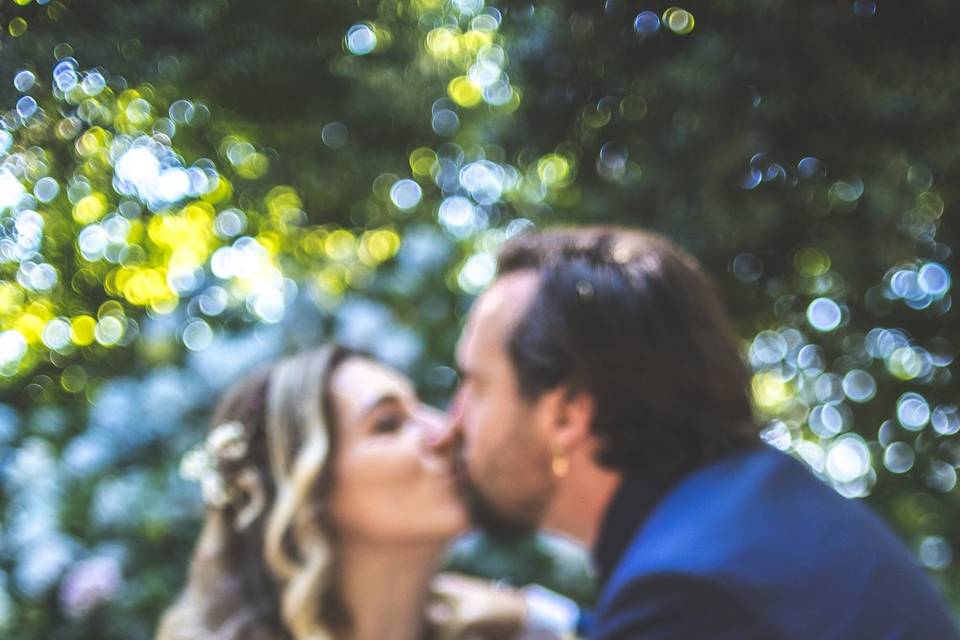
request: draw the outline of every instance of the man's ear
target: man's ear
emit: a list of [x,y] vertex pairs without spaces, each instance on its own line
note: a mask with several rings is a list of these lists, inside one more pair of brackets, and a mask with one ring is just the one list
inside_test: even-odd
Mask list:
[[547,438],[553,451],[562,452],[571,452],[585,442],[590,437],[590,429],[595,411],[594,399],[590,394],[582,390],[577,390],[567,385],[563,385],[542,395],[543,408],[546,413]]

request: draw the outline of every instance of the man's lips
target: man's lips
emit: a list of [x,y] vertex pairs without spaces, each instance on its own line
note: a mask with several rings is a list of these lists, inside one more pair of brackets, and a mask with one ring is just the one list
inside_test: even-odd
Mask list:
[[457,456],[452,463],[452,472],[459,482],[466,482],[469,480],[468,469],[465,461],[461,456]]

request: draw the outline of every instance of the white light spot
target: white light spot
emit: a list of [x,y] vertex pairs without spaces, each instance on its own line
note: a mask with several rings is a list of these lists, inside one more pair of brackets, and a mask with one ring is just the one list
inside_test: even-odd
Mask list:
[[917,277],[917,281],[920,289],[925,293],[935,297],[939,297],[943,295],[949,290],[951,283],[951,277],[949,272],[941,265],[937,263],[928,263],[921,268]]
[[916,457],[914,449],[904,442],[893,442],[885,449],[883,462],[885,467],[893,473],[901,474],[907,472],[913,467]]
[[952,549],[948,541],[940,536],[927,536],[922,541],[918,550],[918,556],[922,564],[929,569],[938,570],[942,570],[947,568],[951,565],[953,556]]
[[54,318],[48,322],[45,326],[41,337],[44,344],[50,349],[57,350],[67,347],[71,342],[71,328],[69,322],[61,318]]
[[59,192],[59,185],[55,179],[51,177],[44,177],[37,181],[34,187],[34,194],[40,202],[47,203],[53,200]]
[[213,340],[213,332],[209,325],[203,320],[194,320],[187,324],[182,333],[182,340],[187,349],[194,351],[202,351],[209,347]]
[[504,190],[504,172],[502,168],[493,162],[483,160],[467,164],[460,172],[459,177],[460,183],[477,203],[486,205],[493,204],[500,200]]
[[475,207],[470,200],[462,196],[455,196],[445,199],[441,204],[438,211],[438,219],[444,230],[457,239],[464,239],[477,229],[477,219]]
[[855,402],[864,403],[870,400],[875,396],[877,388],[876,382],[870,374],[862,370],[856,369],[850,371],[845,375],[842,383],[844,392],[849,399]]
[[38,106],[36,100],[30,96],[24,96],[18,100],[16,106],[16,110],[20,117],[25,119],[30,117],[36,113]]
[[14,87],[20,92],[25,92],[31,89],[35,83],[36,77],[30,70],[24,70],[17,73],[14,78]]
[[12,364],[18,363],[26,353],[27,349],[27,344],[23,335],[18,330],[7,330],[0,333],[0,367],[6,367]]
[[778,363],[786,357],[787,353],[787,344],[783,337],[778,333],[774,331],[761,331],[754,339],[749,351],[750,361],[756,365],[770,365]]
[[123,336],[125,328],[125,323],[118,318],[113,316],[105,316],[97,322],[94,333],[97,342],[104,346],[111,346],[119,343]]
[[826,464],[827,473],[837,482],[851,482],[865,475],[870,469],[870,453],[866,444],[859,436],[849,435],[841,438],[834,442],[827,455]]
[[258,293],[248,300],[248,306],[259,318],[268,323],[276,323],[283,319],[285,311],[285,302],[282,292],[274,289],[269,289]]
[[189,194],[191,185],[189,175],[183,169],[177,168],[164,170],[159,177],[157,187],[157,193],[160,198],[168,202],[174,202],[184,197]]
[[914,392],[906,392],[898,399],[897,406],[897,419],[904,428],[915,431],[919,431],[926,425],[930,418],[931,414],[929,405],[924,397]]
[[493,255],[486,253],[479,253],[469,258],[465,263],[461,269],[458,276],[458,284],[465,291],[469,293],[477,293],[489,284],[492,280],[496,271],[496,261]]
[[835,406],[827,404],[815,407],[811,412],[808,421],[811,430],[820,437],[829,438],[838,434],[844,429],[844,422],[843,415]]
[[0,173],[0,210],[15,206],[20,200],[25,192],[23,185],[14,177],[8,173]]
[[942,461],[935,461],[931,463],[927,476],[927,485],[932,489],[943,493],[947,493],[953,490],[957,483],[957,473],[955,468],[951,465]]
[[762,439],[769,444],[783,451],[789,451],[792,441],[792,435],[788,426],[783,421],[774,421],[765,428],[760,434]]
[[144,147],[134,147],[123,154],[117,162],[115,168],[117,176],[123,181],[132,183],[133,185],[146,187],[153,184],[159,175],[160,169],[160,164],[154,154]]
[[396,182],[391,188],[390,193],[390,197],[395,206],[404,211],[411,210],[419,204],[422,197],[422,190],[418,183],[409,179],[404,179]]
[[828,298],[817,298],[809,304],[807,311],[807,317],[808,321],[816,330],[825,332],[834,330],[840,325],[842,318],[842,313],[838,304],[834,301]]
[[243,212],[236,209],[227,209],[217,215],[214,225],[215,232],[222,238],[231,238],[238,235],[243,232],[246,227],[247,221],[246,215]]
[[953,435],[960,432],[960,417],[956,406],[948,405],[942,405],[935,408],[932,413],[931,420],[931,425],[938,434],[945,435]]
[[355,55],[366,55],[374,51],[377,45],[377,37],[375,32],[369,25],[360,23],[354,25],[349,28],[345,37],[345,43],[348,50]]
[[91,262],[97,261],[103,258],[107,246],[109,242],[109,235],[105,229],[98,224],[93,224],[83,229],[78,236],[77,241],[78,248],[85,259]]

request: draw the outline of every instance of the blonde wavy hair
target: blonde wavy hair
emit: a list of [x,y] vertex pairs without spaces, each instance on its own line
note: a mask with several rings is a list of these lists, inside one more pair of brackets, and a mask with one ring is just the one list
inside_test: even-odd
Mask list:
[[336,438],[328,392],[331,373],[350,353],[340,348],[327,345],[280,361],[241,380],[227,391],[214,414],[213,427],[235,421],[243,425],[243,455],[215,459],[215,470],[230,491],[230,498],[221,506],[209,505],[191,563],[187,584],[178,599],[161,617],[156,640],[194,640],[213,638],[220,640],[327,640],[347,634],[351,623],[337,589],[336,534],[324,505],[331,488]]

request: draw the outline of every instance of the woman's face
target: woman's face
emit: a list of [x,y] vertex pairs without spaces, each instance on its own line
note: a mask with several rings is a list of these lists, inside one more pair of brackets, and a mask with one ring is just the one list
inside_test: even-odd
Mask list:
[[365,358],[350,357],[337,367],[330,380],[330,392],[337,432],[336,476],[331,497],[331,505],[337,528],[347,540],[392,544],[444,542],[467,528],[467,513],[460,500],[450,459],[431,452],[422,439],[426,431],[440,427],[443,414],[420,403],[408,379],[396,372]]

